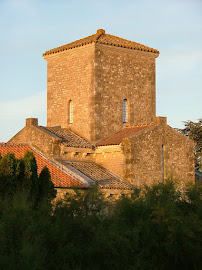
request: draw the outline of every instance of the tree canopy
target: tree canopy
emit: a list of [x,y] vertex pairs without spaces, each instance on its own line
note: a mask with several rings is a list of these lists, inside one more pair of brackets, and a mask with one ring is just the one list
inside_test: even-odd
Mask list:
[[44,168],[38,177],[36,161],[32,152],[27,152],[22,159],[16,159],[14,155],[10,153],[0,159],[0,269],[10,269],[21,270],[25,269],[36,270],[40,269],[77,270],[120,270],[124,269],[135,270],[146,270],[150,269],[161,270],[179,269],[190,270],[197,270],[202,269],[201,257],[202,243],[202,205],[201,200],[202,190],[200,185],[191,186],[183,191],[176,189],[173,183],[169,182],[139,189],[135,189],[131,196],[122,196],[116,202],[106,201],[99,189],[93,188],[86,190],[74,189],[61,200],[57,200],[52,208],[51,201],[55,196],[55,192],[48,169]]
[[198,122],[194,122],[189,120],[184,122],[184,126],[186,126],[182,129],[179,129],[180,132],[188,137],[195,142],[195,159],[196,169],[201,170],[202,170],[202,119],[199,119]]
[[76,189],[74,194],[67,194],[65,198],[55,204],[53,209],[46,203],[41,203],[39,208],[33,208],[25,196],[18,192],[10,199],[0,200],[0,269],[56,269],[61,270],[65,269],[76,270],[120,270],[124,269],[139,270],[153,269],[158,270],[182,269],[187,270],[201,270],[202,232],[201,234],[202,220],[201,187],[197,186],[190,187],[183,193],[176,189],[172,183],[158,185],[136,192],[130,197],[121,197],[118,201],[111,203],[104,200],[99,190],[93,189],[83,191]]
[[51,180],[50,174],[48,168],[45,167],[41,172],[38,177],[37,171],[37,167],[36,160],[33,153],[29,151],[27,151],[22,159],[16,159],[14,153],[9,153],[3,157],[0,157],[0,197],[12,197],[16,192],[20,191],[26,193],[30,198],[36,204],[40,201],[45,199],[51,201],[56,195],[56,191],[54,190],[54,186]]

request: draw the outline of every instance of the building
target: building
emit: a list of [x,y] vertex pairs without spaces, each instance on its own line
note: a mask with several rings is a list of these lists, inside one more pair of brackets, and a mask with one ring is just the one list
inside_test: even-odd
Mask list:
[[165,117],[156,117],[155,63],[160,53],[155,49],[105,33],[104,29],[99,29],[96,34],[48,51],[43,54],[44,58],[47,62],[47,127],[39,126],[36,118],[26,119],[26,126],[10,139],[7,145],[14,144],[27,144],[59,167],[64,168],[69,175],[73,172],[73,178],[87,186],[96,183],[104,190],[116,194],[129,190],[134,186],[150,185],[156,183],[165,181],[170,178],[183,183],[194,183],[195,172],[194,163],[194,146],[193,142],[169,126]]

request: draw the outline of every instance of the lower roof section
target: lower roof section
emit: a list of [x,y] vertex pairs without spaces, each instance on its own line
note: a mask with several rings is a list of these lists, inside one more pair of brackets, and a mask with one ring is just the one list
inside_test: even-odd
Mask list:
[[97,185],[99,188],[104,189],[132,190],[134,188],[101,166],[95,163],[91,162],[78,162],[66,161],[62,159],[49,159],[43,154],[32,146],[25,144],[0,143],[0,152],[2,156],[3,156],[9,153],[14,153],[16,158],[22,158],[27,150],[33,152],[36,159],[38,170],[39,175],[41,171],[46,165],[50,172],[52,181],[56,189],[57,188],[71,188],[75,187],[82,188],[87,188],[91,185]]
[[110,172],[103,167],[95,163],[91,162],[76,162],[66,161],[62,163],[67,165],[67,167],[71,167],[75,169],[93,181],[99,188],[106,189],[113,189],[126,190],[130,190],[134,188],[129,184],[128,184],[115,175]]
[[27,151],[29,151],[33,152],[34,156],[35,156],[38,169],[38,175],[45,166],[49,169],[51,176],[52,181],[55,187],[64,187],[69,188],[74,187],[83,188],[87,188],[88,186],[83,183],[77,179],[76,179],[69,174],[65,171],[56,163],[52,161],[46,157],[38,151],[32,147],[28,145],[24,144],[12,144],[0,143],[0,152],[2,156],[3,156],[9,153],[14,153],[16,158],[22,158],[26,152]]
[[69,129],[67,128],[56,127],[52,127],[38,126],[38,128],[52,136],[55,136],[61,139],[63,144],[68,147],[83,148],[87,148],[92,149],[94,146],[89,142],[85,139],[75,133]]
[[142,130],[147,128],[148,126],[152,126],[148,124],[149,125],[143,125],[129,126],[124,128],[110,136],[101,140],[98,142],[96,144],[97,148],[99,146],[118,145],[122,142],[123,139],[128,137]]

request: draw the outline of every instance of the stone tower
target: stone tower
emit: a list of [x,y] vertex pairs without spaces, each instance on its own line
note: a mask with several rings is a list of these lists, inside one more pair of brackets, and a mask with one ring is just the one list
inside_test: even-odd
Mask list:
[[125,126],[129,126],[147,124],[153,122],[156,115],[155,76],[155,59],[160,55],[158,51],[140,44],[107,34],[102,29],[98,29],[96,34],[60,47],[45,52],[44,57],[47,61],[47,126],[60,126],[63,128],[68,128],[92,142],[98,141],[112,134]]
[[[66,170],[75,179],[87,184],[97,183],[101,189],[105,189],[106,193],[120,194],[120,190],[128,190],[133,185],[138,187],[166,181],[171,178],[183,185],[189,182],[194,183],[194,143],[183,135],[168,125],[166,117],[156,117],[155,78],[155,59],[160,55],[158,51],[140,44],[107,34],[101,29],[93,35],[43,53],[48,65],[47,114],[47,126],[39,126],[37,118],[27,119],[26,126],[11,139],[8,143],[26,143],[38,151],[56,165]],[[58,176],[58,184],[62,176]]]

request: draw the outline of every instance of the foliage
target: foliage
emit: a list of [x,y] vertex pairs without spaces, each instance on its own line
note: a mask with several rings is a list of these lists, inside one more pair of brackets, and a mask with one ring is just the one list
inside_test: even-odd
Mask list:
[[131,197],[122,197],[112,204],[104,200],[100,191],[96,189],[70,191],[63,200],[57,201],[52,209],[48,201],[41,201],[38,208],[33,209],[30,197],[20,191],[15,193],[11,199],[5,197],[0,200],[0,269],[65,269],[84,270],[133,269],[153,269],[157,270],[178,269],[201,269],[202,229],[202,219],[201,186],[188,187],[184,192],[175,189],[174,183],[161,184],[151,187],[147,187],[141,190],[135,190]]
[[1,158],[0,163],[0,192],[3,197],[5,193],[9,196],[13,194],[17,188],[19,171],[19,163],[15,158],[14,154],[10,153],[5,156],[6,157]]
[[194,141],[196,145],[195,148],[195,159],[196,169],[202,170],[202,119],[198,119],[200,120],[198,122],[186,121],[184,122],[185,128],[183,129],[179,129],[179,131],[183,134],[187,136]]
[[49,201],[56,197],[56,192],[54,189],[53,183],[51,181],[50,174],[47,168],[43,169],[38,178],[37,170],[37,166],[35,158],[33,152],[27,151],[22,159],[16,159],[13,153],[9,153],[0,159],[0,195],[2,198],[7,197],[12,198],[16,192],[21,192],[26,193],[31,201],[36,205],[42,200],[47,200]]
[[39,176],[39,200],[43,200],[44,198],[49,201],[56,197],[56,190],[54,188],[54,184],[52,183],[50,173],[47,167],[44,167],[41,172]]

